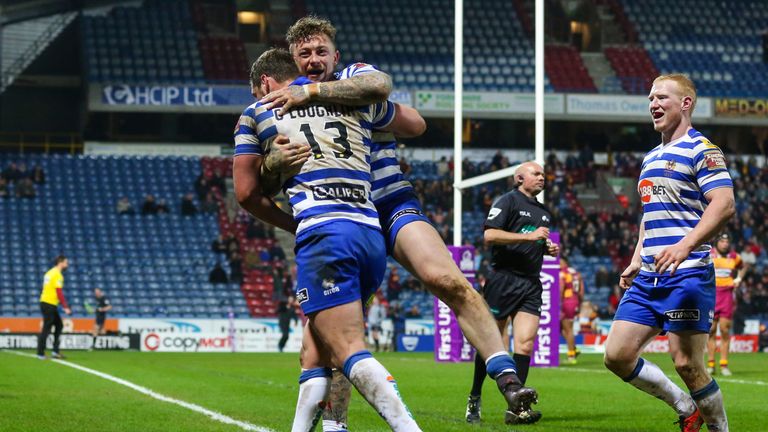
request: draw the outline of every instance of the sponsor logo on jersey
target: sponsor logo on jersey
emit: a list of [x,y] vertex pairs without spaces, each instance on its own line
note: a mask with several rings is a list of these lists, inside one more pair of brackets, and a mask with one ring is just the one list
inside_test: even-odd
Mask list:
[[493,219],[501,213],[501,209],[493,207],[489,212],[488,218],[486,219],[490,220]]
[[674,310],[669,310],[664,313],[667,318],[671,321],[699,321],[700,317],[700,311],[697,309],[676,309]]
[[717,170],[721,170],[726,168],[725,158],[721,151],[717,150],[713,150],[705,153],[704,156],[704,161],[708,170],[710,171]]
[[530,212],[526,211],[519,211],[519,215],[525,217],[529,217],[530,219],[531,215]]
[[335,284],[335,280],[330,278],[328,279],[324,279],[322,283],[323,291],[324,296],[326,296],[336,293],[340,292],[340,288]]
[[345,202],[351,202],[363,204],[367,202],[367,193],[365,187],[361,185],[338,183],[329,183],[325,184],[312,186],[312,190],[313,196],[316,201],[323,200],[337,200]]
[[660,186],[655,185],[652,181],[646,179],[641,181],[638,187],[638,191],[640,195],[642,203],[646,203],[650,202],[653,195],[667,195],[665,186]]

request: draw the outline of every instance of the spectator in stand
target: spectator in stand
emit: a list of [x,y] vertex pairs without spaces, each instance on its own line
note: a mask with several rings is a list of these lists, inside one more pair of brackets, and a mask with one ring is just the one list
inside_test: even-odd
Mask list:
[[212,251],[216,253],[227,253],[229,249],[228,248],[228,242],[224,238],[222,234],[218,234],[220,235],[212,242],[211,247]]
[[249,239],[264,239],[267,237],[265,228],[263,222],[255,218],[251,218],[248,223],[246,230],[246,237]]
[[15,182],[20,179],[21,175],[20,171],[15,163],[10,163],[6,169],[2,172],[2,176],[9,184]]
[[283,249],[278,242],[274,242],[270,248],[269,250],[269,254],[270,254],[273,260],[277,260],[282,261],[286,259],[286,257],[285,253]]
[[416,319],[421,318],[421,312],[418,306],[419,305],[413,304],[410,309],[406,312],[406,317],[409,318]]
[[208,181],[211,188],[217,189],[219,193],[223,195],[226,191],[226,184],[224,179],[220,170],[216,169],[213,174]]
[[224,284],[228,283],[228,277],[226,273],[221,264],[217,262],[213,269],[209,272],[209,282],[213,284]]
[[446,156],[442,156],[438,162],[436,163],[436,167],[437,175],[441,177],[442,177],[446,176],[449,172],[449,168],[448,163]]
[[0,177],[0,198],[5,198],[9,196],[10,194],[8,188],[8,183],[5,178]]
[[166,201],[167,200],[161,199],[158,201],[157,208],[157,213],[160,214],[165,214],[169,213],[169,208]]
[[35,165],[32,172],[32,177],[31,175],[33,182],[37,185],[41,185],[45,183],[46,178],[45,173],[42,167],[38,165]]
[[18,180],[16,186],[16,193],[17,197],[22,198],[34,198],[36,195],[34,184],[30,177],[25,177]]
[[145,196],[145,199],[142,206],[141,215],[153,215],[157,214],[158,210],[157,208],[157,204],[153,195],[150,194]]
[[194,204],[193,199],[193,194],[187,193],[182,197],[180,205],[181,211],[182,216],[192,216],[197,214],[197,209]]
[[259,258],[261,262],[265,264],[271,261],[271,256],[268,250],[264,247],[260,247],[258,248],[259,254]]
[[400,277],[398,273],[398,268],[394,266],[390,266],[390,273],[387,282],[387,300],[391,303],[395,300],[397,300],[401,291]]
[[219,205],[215,198],[214,193],[209,191],[201,201],[201,206],[200,210],[204,213],[214,213],[219,210]]
[[123,197],[118,200],[116,206],[116,210],[119,215],[131,215],[136,214],[131,203],[127,197]]
[[273,292],[285,292],[286,290],[284,272],[283,267],[276,265],[272,267]]
[[229,259],[230,271],[230,281],[234,283],[241,283],[243,279],[242,263],[242,259],[239,254],[235,252]]
[[614,316],[625,290],[621,289],[618,284],[614,284],[613,290],[609,296],[608,301],[608,313],[610,317]]
[[194,186],[195,191],[199,200],[203,200],[210,192],[211,190],[209,181],[205,174],[206,173],[201,173],[195,181]]

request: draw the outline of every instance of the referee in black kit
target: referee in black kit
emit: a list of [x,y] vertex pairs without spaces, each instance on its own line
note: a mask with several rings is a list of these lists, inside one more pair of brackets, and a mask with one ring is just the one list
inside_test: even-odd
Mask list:
[[[543,168],[537,163],[530,161],[520,165],[515,172],[517,188],[503,195],[494,202],[484,226],[484,237],[486,244],[491,245],[492,258],[491,262],[492,270],[483,289],[483,294],[507,344],[509,339],[506,331],[508,320],[512,320],[514,343],[514,359],[516,363],[518,376],[525,386],[535,337],[537,333],[542,303],[542,286],[539,278],[544,254],[555,256],[559,253],[559,247],[549,241],[549,229],[551,225],[551,213],[534,198],[544,189],[545,179]],[[486,366],[482,358],[476,355],[473,382],[467,406],[466,420],[472,424],[480,421],[480,400],[482,384],[486,376]],[[540,412],[530,410],[517,418],[517,423],[534,423],[542,417]]]

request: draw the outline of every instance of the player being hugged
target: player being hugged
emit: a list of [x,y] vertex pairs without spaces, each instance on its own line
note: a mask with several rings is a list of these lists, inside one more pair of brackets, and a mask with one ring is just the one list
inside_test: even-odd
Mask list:
[[[722,151],[691,126],[691,118],[696,102],[696,90],[692,81],[682,73],[656,77],[649,95],[649,108],[655,130],[661,133],[662,143],[649,152],[643,160],[638,188],[643,208],[638,241],[631,263],[620,276],[620,287],[628,289],[620,303],[606,343],[605,362],[608,369],[633,386],[666,402],[678,414],[681,431],[698,431],[705,422],[710,431],[728,431],[728,424],[721,391],[706,369],[704,355],[715,306],[715,274],[707,241],[715,236],[735,213],[733,186]],[[654,364],[640,357],[644,347],[659,334],[668,333],[670,352],[677,372],[689,390],[690,395],[677,386]]]

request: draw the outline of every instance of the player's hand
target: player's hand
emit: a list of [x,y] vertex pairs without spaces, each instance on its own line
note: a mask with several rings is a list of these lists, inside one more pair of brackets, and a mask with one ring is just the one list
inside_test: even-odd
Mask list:
[[734,288],[738,288],[740,285],[742,281],[742,279],[738,277],[736,279],[735,277],[733,281],[734,285]]
[[623,289],[627,289],[630,288],[634,279],[640,271],[641,265],[633,262],[628,266],[620,276],[619,286]]
[[291,173],[299,170],[312,154],[310,146],[306,144],[298,143],[293,143],[286,137],[282,135],[278,135],[272,143],[271,148],[264,161],[265,167],[268,171],[275,172]]
[[666,248],[656,255],[654,260],[657,274],[663,274],[666,270],[670,270],[670,276],[673,276],[679,265],[690,255],[692,248],[681,241]]
[[533,232],[529,234],[531,241],[544,241],[548,240],[550,231],[547,227],[539,227]]
[[559,245],[556,244],[547,239],[547,254],[551,256],[556,257],[559,255],[560,249]]
[[291,85],[275,91],[271,92],[263,97],[259,102],[263,104],[266,109],[269,109],[281,107],[281,112],[288,112],[291,108],[307,104],[310,100],[309,95],[302,86],[296,85]]
[[71,315],[71,309],[69,308],[65,308],[63,309],[65,313],[65,314],[70,315]]

